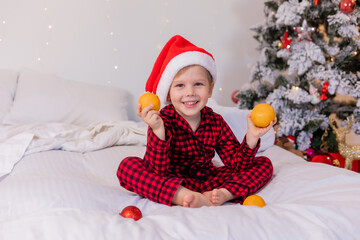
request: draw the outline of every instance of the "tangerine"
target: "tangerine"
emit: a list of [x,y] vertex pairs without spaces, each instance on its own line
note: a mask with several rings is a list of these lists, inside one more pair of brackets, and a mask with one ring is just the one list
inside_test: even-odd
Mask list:
[[256,105],[251,112],[250,117],[254,124],[258,127],[267,127],[270,123],[272,121],[275,119],[275,112],[271,105],[270,105],[266,103],[261,103],[257,105]]
[[249,196],[244,200],[243,205],[252,206],[257,206],[262,208],[263,207],[266,205],[264,200],[263,199],[263,198],[258,195],[251,195]]
[[157,95],[149,92],[145,92],[147,93],[142,94],[139,99],[138,101],[141,105],[141,110],[142,110],[146,107],[151,104],[153,104],[153,106],[152,110],[159,111],[160,109],[160,100]]

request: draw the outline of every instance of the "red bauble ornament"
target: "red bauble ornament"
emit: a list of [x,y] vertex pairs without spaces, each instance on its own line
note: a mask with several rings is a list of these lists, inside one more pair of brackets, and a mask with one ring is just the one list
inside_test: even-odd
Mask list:
[[340,11],[346,14],[350,13],[354,11],[356,5],[355,0],[342,0],[339,4]]
[[232,94],[231,97],[232,101],[237,104],[239,100],[240,99],[235,96],[239,93],[239,90],[235,90]]
[[322,94],[320,97],[321,100],[326,100],[328,97],[327,98],[326,94]]
[[118,214],[122,216],[125,218],[131,218],[135,220],[136,221],[142,218],[142,214],[140,210],[140,209],[135,206],[127,206]]
[[326,94],[328,94],[328,90],[329,82],[324,82],[323,84],[323,88],[321,90],[322,95],[320,97],[321,100],[326,100],[328,98]]
[[328,89],[326,88],[322,88],[321,91],[321,93],[326,94],[328,93]]
[[344,168],[345,160],[345,158],[339,153],[331,152],[327,153],[334,158],[334,165],[337,165],[339,167]]
[[316,150],[312,148],[308,148],[306,151],[306,154],[310,159],[314,157],[316,153]]
[[[330,155],[334,158],[334,165],[338,166],[339,167],[344,168],[345,162],[345,158],[339,153],[338,152],[336,153],[329,152],[329,156]],[[353,160],[352,168],[351,170],[356,172],[360,172],[360,160],[355,160],[354,162]],[[336,161],[337,163],[336,165],[335,163]]]
[[333,165],[333,164],[332,160],[330,156],[326,155],[319,154],[319,155],[314,156],[311,160],[311,162],[316,162],[323,163],[331,165]]

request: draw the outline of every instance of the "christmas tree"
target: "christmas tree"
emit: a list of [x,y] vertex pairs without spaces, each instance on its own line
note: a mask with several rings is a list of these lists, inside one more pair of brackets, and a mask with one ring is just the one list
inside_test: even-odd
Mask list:
[[334,113],[339,119],[344,120],[349,116],[354,115],[355,119],[352,129],[356,134],[360,134],[360,36],[359,32],[360,18],[360,0],[271,0],[265,2],[264,12],[266,17],[264,23],[256,25],[251,29],[255,31],[254,37],[259,41],[260,58],[252,69],[251,81],[242,88],[236,95],[239,108],[252,109],[258,102],[266,102],[274,108],[277,114],[279,127],[277,132],[277,136],[293,136],[298,150],[305,150],[312,146],[323,134],[328,127],[330,114]]

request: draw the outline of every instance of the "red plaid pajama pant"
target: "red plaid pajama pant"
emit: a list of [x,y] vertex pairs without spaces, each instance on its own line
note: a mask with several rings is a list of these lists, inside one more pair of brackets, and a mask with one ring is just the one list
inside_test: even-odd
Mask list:
[[202,178],[167,176],[160,176],[145,167],[144,160],[137,157],[127,157],[121,162],[117,171],[117,176],[122,187],[128,190],[136,193],[155,202],[165,204],[170,206],[173,197],[179,185],[181,185],[193,191],[202,193],[206,191],[210,191],[216,188],[225,188],[237,198],[232,201],[240,204],[249,195],[253,194],[257,191],[269,181],[272,175],[273,169],[271,161],[267,157],[261,156],[253,160],[254,164],[250,168],[236,172],[224,166],[217,168],[208,175],[206,179]]

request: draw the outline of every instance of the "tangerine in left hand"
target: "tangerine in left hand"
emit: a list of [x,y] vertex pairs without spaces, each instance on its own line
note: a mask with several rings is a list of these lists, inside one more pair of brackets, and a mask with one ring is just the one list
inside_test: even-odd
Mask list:
[[138,101],[141,105],[141,110],[142,110],[146,107],[151,104],[153,104],[153,106],[152,110],[160,111],[160,100],[157,95],[149,92],[145,92],[147,93],[142,94],[139,99]]
[[270,122],[274,120],[276,115],[274,110],[271,105],[270,105],[266,103],[260,103],[254,107],[250,114],[251,119],[255,126],[263,128],[263,127],[267,127],[270,123]]

